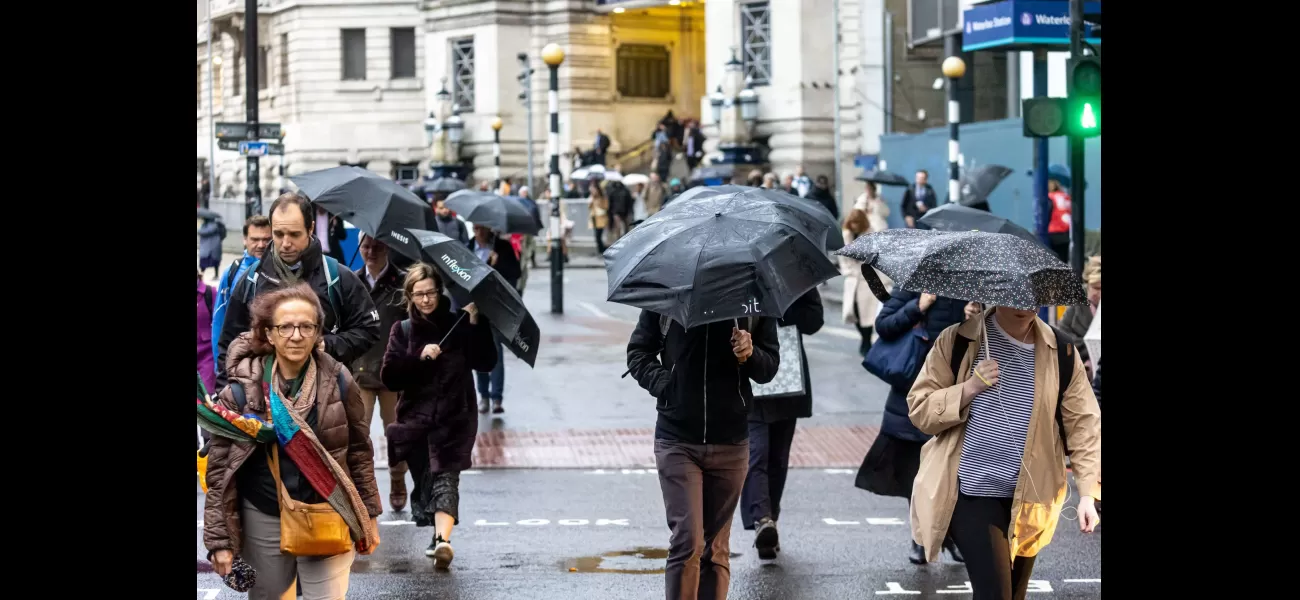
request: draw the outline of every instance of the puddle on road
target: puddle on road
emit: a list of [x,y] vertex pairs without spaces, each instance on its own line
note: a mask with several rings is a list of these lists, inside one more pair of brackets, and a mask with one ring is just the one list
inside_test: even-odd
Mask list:
[[[581,557],[563,561],[562,566],[566,571],[585,573],[648,574],[664,574],[668,553],[667,549],[648,547],[637,547],[631,550],[608,552],[599,556]],[[735,558],[742,554],[733,552],[730,557]]]

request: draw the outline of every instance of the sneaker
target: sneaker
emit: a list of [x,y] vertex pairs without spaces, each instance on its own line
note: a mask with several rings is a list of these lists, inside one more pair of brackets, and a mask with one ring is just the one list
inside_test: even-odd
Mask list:
[[478,409],[479,413],[484,414],[488,413],[489,409],[489,399],[485,396],[481,396],[478,405]]
[[756,526],[756,535],[754,544],[760,559],[771,560],[776,558],[779,547],[779,535],[775,522],[766,517],[759,520]]
[[502,404],[502,400],[499,399],[492,402],[492,414],[501,414],[505,412]]
[[436,536],[425,552],[426,556],[434,557],[434,564],[435,568],[444,570],[448,568],[454,557],[454,552],[452,547],[449,542]]

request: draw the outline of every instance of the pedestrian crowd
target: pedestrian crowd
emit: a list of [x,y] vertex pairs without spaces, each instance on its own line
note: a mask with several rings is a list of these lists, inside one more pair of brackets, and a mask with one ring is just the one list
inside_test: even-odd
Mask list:
[[[948,559],[965,564],[976,599],[1024,599],[1036,556],[1050,543],[1070,496],[1067,459],[1079,497],[1070,508],[1086,534],[1100,523],[1100,355],[1087,344],[1100,313],[1100,255],[1091,258],[1083,276],[1043,289],[1013,289],[999,296],[977,282],[925,280],[926,257],[899,267],[889,253],[912,243],[959,244],[966,252],[1018,257],[996,267],[1027,288],[1045,280],[1015,271],[1026,264],[1055,276],[1068,270],[1049,250],[1001,233],[911,230],[936,203],[921,171],[901,204],[908,230],[888,230],[889,209],[871,182],[841,220],[824,176],[811,180],[801,168],[782,179],[755,170],[742,188],[686,190],[654,173],[632,189],[618,181],[588,181],[591,226],[602,254],[635,227],[659,227],[668,219],[654,219],[673,201],[721,206],[750,202],[779,216],[755,231],[752,243],[793,231],[780,214],[821,210],[816,273],[768,270],[747,250],[695,240],[666,245],[721,273],[775,272],[796,294],[781,298],[730,278],[685,273],[699,283],[689,303],[675,297],[619,299],[642,309],[627,345],[627,374],[656,401],[654,453],[670,533],[665,579],[666,599],[726,598],[730,583],[730,528],[737,509],[761,560],[778,559],[782,502],[798,420],[813,416],[812,378],[802,340],[825,326],[819,282],[844,274],[842,317],[862,334],[856,361],[890,385],[879,433],[863,460],[854,485],[871,493],[907,499],[913,540],[904,552],[913,565]],[[300,193],[285,193],[242,227],[244,254],[220,273],[216,289],[203,283],[203,269],[214,268],[209,240],[225,232],[219,217],[202,220],[197,296],[200,451],[205,493],[203,540],[216,573],[251,598],[289,598],[296,585],[307,600],[345,597],[352,561],[377,549],[380,500],[369,428],[377,405],[385,431],[392,511],[409,509],[416,526],[434,528],[426,553],[443,570],[453,561],[452,531],[459,522],[460,473],[470,467],[480,413],[504,413],[504,348],[512,345],[437,261],[397,261],[389,240],[362,234],[357,248],[365,264],[354,271],[343,266],[336,219]],[[439,196],[429,207],[429,226],[521,292],[534,253],[530,235],[517,237],[476,222],[470,231]],[[670,288],[683,269],[653,269],[643,253],[610,250],[607,269]],[[1015,293],[1063,299],[1046,304],[1071,304],[1056,328]],[[697,227],[745,228],[720,210]],[[514,196],[542,223],[526,186]],[[836,265],[823,252],[838,248]],[[744,311],[715,308],[736,302]],[[790,201],[790,193],[815,202]]]

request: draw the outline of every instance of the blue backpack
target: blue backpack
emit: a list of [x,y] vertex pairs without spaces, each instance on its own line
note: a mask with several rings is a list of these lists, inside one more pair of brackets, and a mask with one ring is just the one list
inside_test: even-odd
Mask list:
[[[340,310],[341,300],[338,284],[340,279],[339,274],[339,265],[337,260],[329,256],[323,256],[326,274],[328,299],[336,318],[331,333],[337,333],[342,317]],[[260,264],[260,259],[253,262],[248,269],[246,278],[249,284],[246,288],[243,301],[248,304],[256,295],[256,290],[260,275],[257,270]]]

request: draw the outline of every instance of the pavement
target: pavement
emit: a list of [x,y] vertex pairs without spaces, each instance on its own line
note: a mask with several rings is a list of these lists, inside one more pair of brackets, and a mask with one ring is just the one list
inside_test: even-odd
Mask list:
[[[626,343],[640,311],[604,301],[607,281],[603,269],[565,269],[563,315],[552,314],[549,270],[533,272],[523,298],[543,334],[534,370],[507,354],[503,415],[481,416],[474,468],[461,478],[461,523],[452,539],[458,555],[450,572],[435,572],[423,553],[432,532],[409,523],[409,512],[381,515],[382,544],[372,557],[359,557],[353,565],[349,599],[646,599],[663,597],[663,567],[668,533],[651,449],[655,412],[653,399],[629,377],[624,379]],[[906,561],[908,508],[905,499],[875,497],[852,486],[855,472],[877,432],[888,387],[862,369],[857,353],[858,333],[840,320],[839,304],[827,303],[824,329],[804,339],[813,380],[814,417],[799,421],[781,520],[783,552],[777,562],[760,562],[752,550],[752,534],[733,524],[731,599],[840,599],[897,595],[918,598],[963,598],[967,576],[962,566],[949,562],[918,567]],[[1038,559],[1030,598],[1100,598],[1100,535],[1082,536],[1075,521],[1062,520],[1054,542]],[[200,525],[197,536],[197,599],[242,598],[222,585],[206,564]],[[387,503],[389,473],[381,423],[376,419],[371,428],[381,495]],[[196,495],[198,519],[202,520],[203,495]]]

